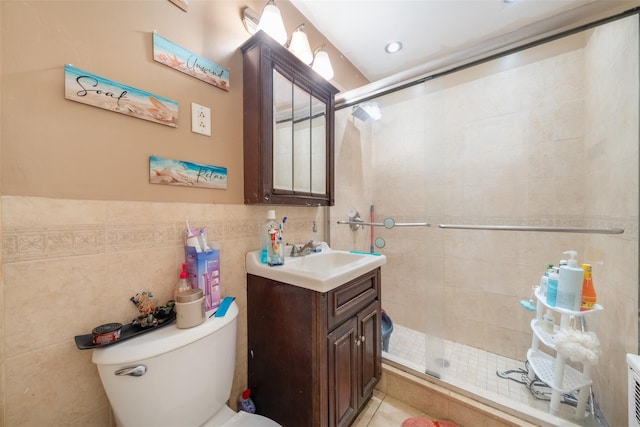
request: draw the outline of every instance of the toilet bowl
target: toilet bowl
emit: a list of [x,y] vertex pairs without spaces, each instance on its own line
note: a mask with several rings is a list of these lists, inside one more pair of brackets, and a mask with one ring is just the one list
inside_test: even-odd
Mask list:
[[236,413],[226,405],[231,393],[236,357],[236,351],[238,307],[234,301],[224,317],[210,317],[208,312],[204,323],[190,329],[179,329],[173,324],[116,344],[93,350],[92,361],[97,365],[100,377],[119,427],[165,426],[170,427],[222,427],[274,427],[280,425],[264,416],[242,412]]

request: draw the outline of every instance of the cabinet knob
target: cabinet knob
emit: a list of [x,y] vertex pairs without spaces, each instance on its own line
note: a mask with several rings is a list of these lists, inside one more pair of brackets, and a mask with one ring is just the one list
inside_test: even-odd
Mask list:
[[360,346],[360,339],[358,336],[355,341],[356,346]]

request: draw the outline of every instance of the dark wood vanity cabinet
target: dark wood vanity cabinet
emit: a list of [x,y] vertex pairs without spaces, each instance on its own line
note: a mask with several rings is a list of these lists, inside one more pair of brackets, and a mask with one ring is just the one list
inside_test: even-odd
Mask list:
[[248,383],[259,414],[264,415],[287,427],[302,427],[349,426],[370,397],[381,375],[381,346],[380,269],[378,268],[343,285],[324,293],[248,274]]
[[241,46],[243,59],[244,203],[249,204],[275,204],[317,206],[334,205],[334,117],[336,88],[261,30]]

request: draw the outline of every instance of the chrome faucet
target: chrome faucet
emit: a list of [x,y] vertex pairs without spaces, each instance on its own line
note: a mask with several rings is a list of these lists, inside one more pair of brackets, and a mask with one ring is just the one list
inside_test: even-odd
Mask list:
[[307,255],[311,253],[313,249],[314,245],[314,241],[310,240],[303,245],[301,244],[287,244],[292,246],[292,248],[290,254],[291,257],[295,257]]

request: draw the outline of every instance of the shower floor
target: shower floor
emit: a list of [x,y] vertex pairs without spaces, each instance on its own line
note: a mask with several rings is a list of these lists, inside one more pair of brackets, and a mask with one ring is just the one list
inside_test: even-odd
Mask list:
[[[436,339],[434,345],[438,354],[429,357],[435,361],[442,380],[452,385],[506,406],[553,423],[554,417],[549,414],[549,402],[533,396],[525,385],[499,376],[495,372],[525,369],[525,362],[512,359],[462,344],[440,339]],[[394,323],[394,328],[389,340],[389,352],[384,353],[384,358],[419,372],[425,372],[426,342],[428,338],[422,333]],[[569,420],[573,422],[573,407],[562,404],[560,417],[565,421]],[[591,417],[574,425],[584,426],[596,426],[601,425]],[[514,373],[508,377],[520,380],[522,375]]]

